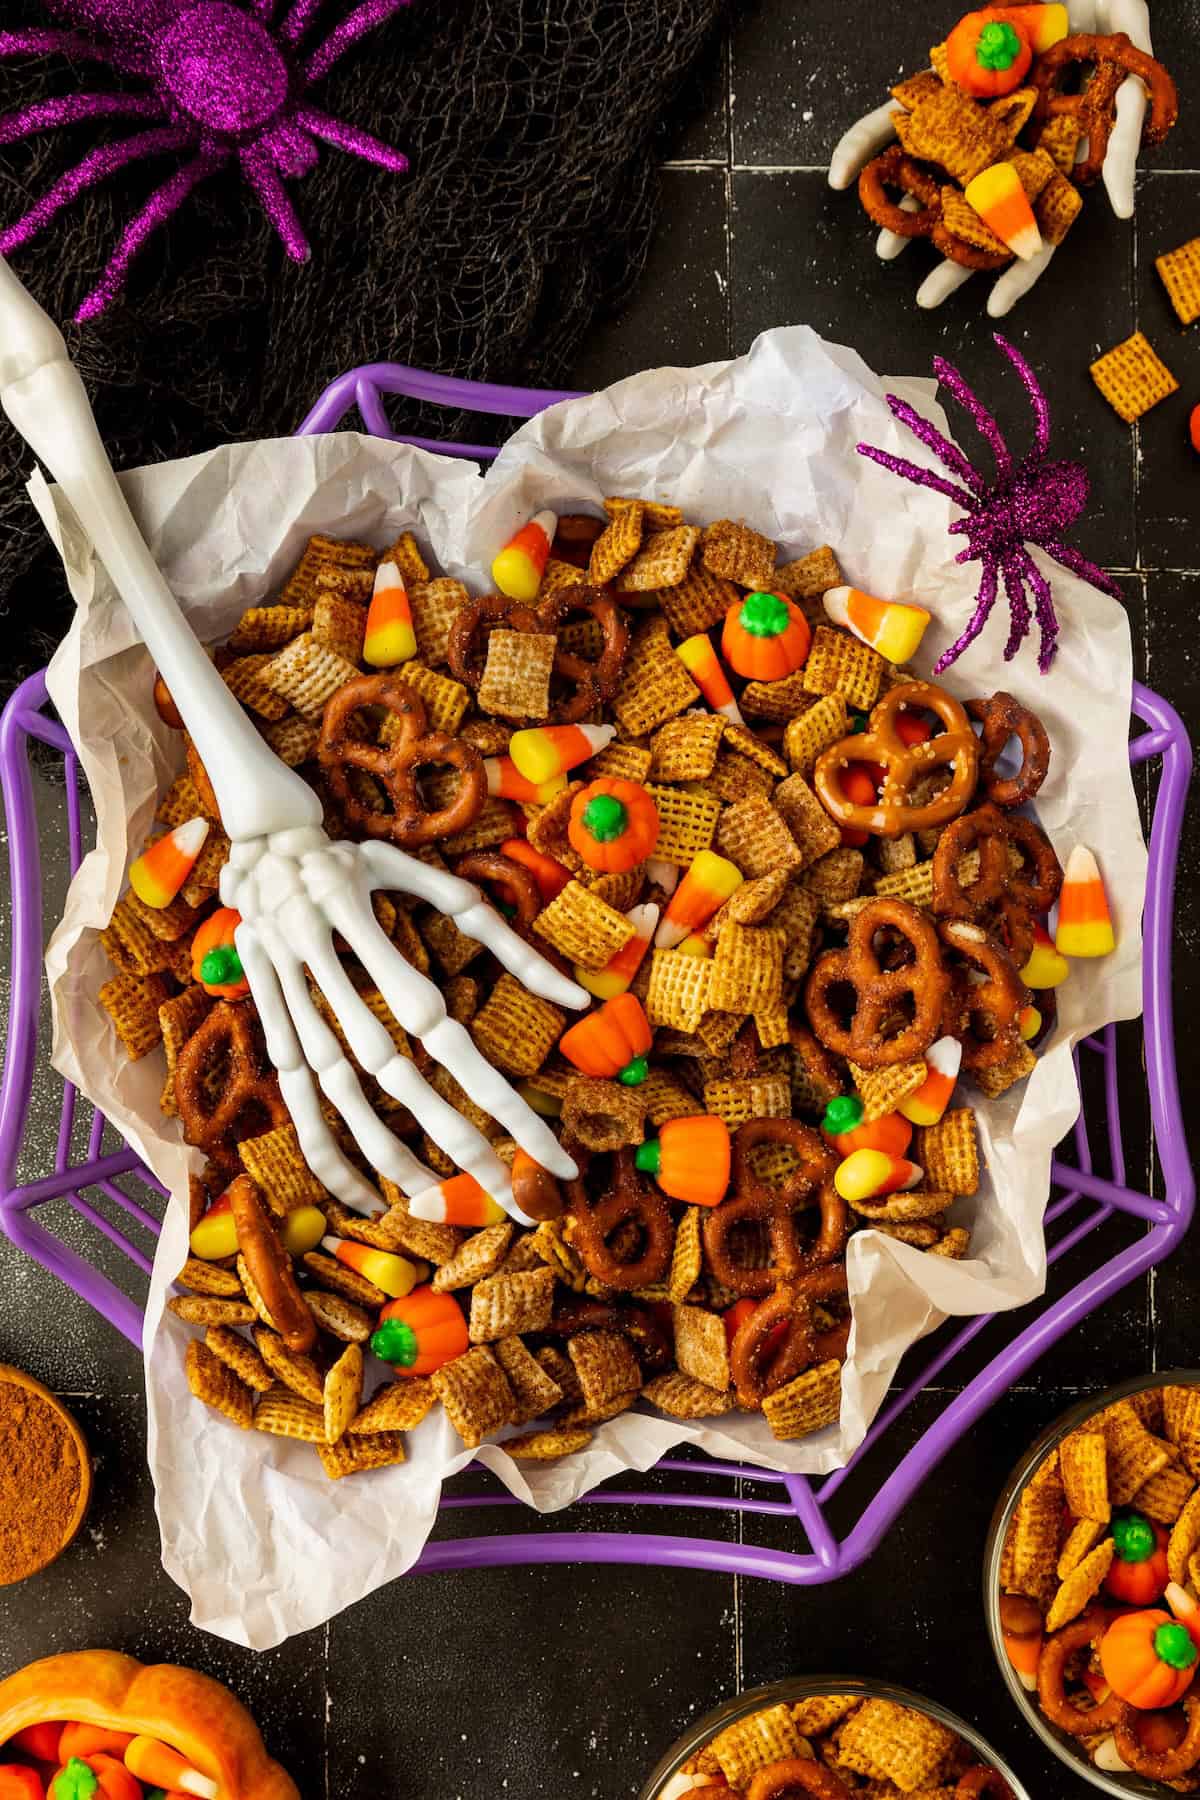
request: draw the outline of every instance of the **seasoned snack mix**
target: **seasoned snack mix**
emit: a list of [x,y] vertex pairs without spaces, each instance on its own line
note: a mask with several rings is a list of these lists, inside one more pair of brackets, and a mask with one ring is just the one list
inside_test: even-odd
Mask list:
[[[1030,1018],[1038,939],[1063,877],[1049,839],[1018,807],[1036,799],[1052,750],[1040,721],[1007,693],[960,700],[888,659],[913,647],[930,622],[922,610],[848,589],[830,546],[779,567],[775,543],[741,520],[693,526],[671,504],[614,495],[602,518],[542,513],[496,557],[497,593],[479,598],[432,572],[410,532],[387,550],[315,537],[273,604],[250,607],[213,657],[225,681],[279,755],[314,785],[332,836],[385,839],[477,883],[527,940],[597,998],[580,1018],[531,993],[447,917],[399,892],[375,895],[377,922],[406,960],[441,984],[451,1017],[560,1135],[580,1174],[560,1187],[408,1036],[362,967],[343,949],[340,974],[443,1101],[484,1132],[511,1173],[520,1219],[511,1218],[365,1073],[363,1089],[384,1127],[410,1142],[429,1172],[425,1189],[404,1194],[368,1166],[330,1107],[327,1123],[380,1198],[370,1217],[333,1199],[304,1163],[237,954],[238,915],[217,894],[229,843],[195,746],[157,809],[165,834],[144,850],[102,940],[116,970],[100,995],[130,1058],[165,1049],[163,1107],[207,1161],[191,1193],[192,1250],[170,1310],[198,1330],[186,1353],[191,1392],[239,1427],[311,1444],[331,1479],[405,1460],[404,1435],[439,1405],[467,1448],[498,1432],[514,1458],[563,1457],[589,1444],[595,1426],[640,1403],[682,1420],[759,1410],[778,1440],[803,1438],[837,1421],[850,1331],[845,1246],[862,1229],[936,1257],[966,1257],[971,1241],[955,1205],[980,1190],[974,1096],[997,1096],[1027,1076],[1052,1003]],[[309,977],[316,1009],[353,1063],[332,1002]],[[160,681],[154,702],[169,723],[178,719]],[[996,762],[1014,735],[1020,764]]]

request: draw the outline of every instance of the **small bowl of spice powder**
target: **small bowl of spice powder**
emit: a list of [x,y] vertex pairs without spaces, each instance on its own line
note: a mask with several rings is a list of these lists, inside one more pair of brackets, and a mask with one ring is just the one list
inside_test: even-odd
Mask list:
[[47,1567],[70,1545],[82,1524],[92,1492],[92,1467],[87,1445],[76,1420],[45,1387],[19,1370],[0,1363],[0,1586],[13,1584]]

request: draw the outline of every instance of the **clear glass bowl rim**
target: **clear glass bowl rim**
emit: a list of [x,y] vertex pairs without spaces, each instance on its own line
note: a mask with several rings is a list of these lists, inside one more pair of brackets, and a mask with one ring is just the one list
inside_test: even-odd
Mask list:
[[1164,1783],[1149,1780],[1135,1774],[1115,1775],[1099,1769],[1075,1748],[1072,1740],[1046,1721],[1034,1697],[1025,1691],[1004,1650],[999,1615],[999,1562],[1008,1525],[1020,1493],[1035,1468],[1064,1437],[1109,1405],[1147,1389],[1176,1385],[1200,1386],[1200,1370],[1175,1369],[1155,1372],[1127,1380],[1080,1401],[1056,1418],[1022,1456],[1003,1488],[990,1525],[983,1558],[983,1603],[989,1638],[1002,1678],[1024,1719],[1049,1750],[1078,1777],[1115,1800],[1163,1800],[1175,1791]]
[[881,1680],[839,1675],[792,1676],[734,1695],[690,1726],[663,1756],[640,1793],[639,1800],[655,1800],[661,1788],[702,1745],[739,1718],[773,1704],[790,1703],[824,1694],[852,1694],[890,1700],[923,1712],[960,1736],[979,1756],[1007,1780],[1016,1800],[1030,1800],[1030,1795],[1008,1765],[974,1727],[938,1703],[907,1688]]

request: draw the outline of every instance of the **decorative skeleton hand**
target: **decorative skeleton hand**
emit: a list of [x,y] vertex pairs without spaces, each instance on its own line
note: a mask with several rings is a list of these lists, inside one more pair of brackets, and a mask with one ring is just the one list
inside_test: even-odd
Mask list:
[[336,1037],[313,1004],[303,970],[312,972],[360,1065],[412,1113],[433,1141],[517,1219],[530,1224],[514,1203],[508,1173],[488,1141],[425,1082],[356,993],[332,947],[339,932],[368,971],[396,1018],[533,1159],[556,1176],[570,1178],[578,1172],[547,1126],[485,1061],[462,1026],[448,1018],[439,989],[404,960],[373,917],[371,892],[382,887],[415,895],[451,915],[462,932],[484,944],[529,990],[568,1008],[586,1005],[589,997],[520,939],[471,884],[382,843],[332,843],[324,833],[318,796],[274,755],[247,719],[193,635],[140,535],[103,449],[86,394],[59,331],[0,259],[0,403],[17,430],[57,479],[100,555],[179,708],[211,780],[233,849],[221,879],[221,898],[243,915],[235,941],[304,1154],[317,1177],[344,1204],[367,1214],[383,1211],[385,1204],[340,1151],[321,1112],[314,1079],[341,1114],[369,1164],[412,1197],[438,1180],[388,1129],[370,1107]]
[[[1117,91],[1115,120],[1103,165],[1102,177],[1114,212],[1120,219],[1132,217],[1137,160],[1147,105],[1145,88],[1137,76],[1130,75]],[[839,141],[831,157],[828,176],[830,187],[843,191],[855,182],[861,169],[896,137],[892,120],[897,103],[889,101],[852,124]],[[1105,35],[1124,32],[1138,49],[1152,55],[1148,0],[1068,0],[1070,32]],[[998,275],[987,300],[990,317],[1003,318],[1046,271],[1056,246],[1046,245],[1028,261],[1015,260]],[[917,304],[924,308],[936,308],[975,272],[948,259],[932,270],[916,293]],[[894,260],[912,240],[884,227],[878,234],[876,253],[883,260]],[[1080,145],[1080,155],[1086,154],[1086,142]]]

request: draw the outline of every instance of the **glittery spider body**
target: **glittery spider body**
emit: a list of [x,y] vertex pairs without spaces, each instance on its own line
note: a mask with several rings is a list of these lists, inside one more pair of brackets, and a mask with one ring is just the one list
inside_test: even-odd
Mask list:
[[149,128],[89,150],[23,217],[0,234],[0,253],[8,255],[42,231],[73,199],[134,161],[173,154],[186,160],[154,193],[125,229],[99,283],[76,313],[80,322],[99,315],[120,291],[131,263],[150,235],[181,207],[198,184],[234,162],[258,194],[290,257],[304,262],[311,250],[284,182],[310,173],[324,143],[401,174],[408,159],[376,138],[312,106],[305,97],[355,41],[396,13],[408,0],[362,0],[317,44],[305,46],[323,0],[294,0],[277,20],[279,0],[46,0],[47,11],[62,26],[0,32],[0,57],[56,53],[146,82],[145,92],[87,92],[46,99],[0,118],[0,146],[64,125],[118,118],[148,121]]
[[1081,464],[1049,460],[1049,406],[1029,363],[1013,345],[996,333],[994,340],[1016,370],[1028,394],[1035,425],[1034,445],[1020,461],[1015,461],[994,419],[954,367],[938,356],[932,364],[939,381],[966,410],[992,451],[996,470],[992,479],[976,469],[962,452],[910,406],[894,394],[886,396],[889,409],[963,485],[871,445],[859,443],[858,452],[911,482],[943,494],[965,509],[948,529],[968,540],[956,562],[979,561],[981,572],[976,608],[962,635],[939,658],[932,672],[939,675],[955,661],[981,632],[994,606],[1002,579],[1010,611],[1010,630],[1003,654],[1010,661],[1028,634],[1035,616],[1040,630],[1038,665],[1044,675],[1054,659],[1059,629],[1050,584],[1026,548],[1033,543],[1058,564],[1116,599],[1122,597],[1114,580],[1061,537],[1082,514],[1088,496],[1088,478]]

